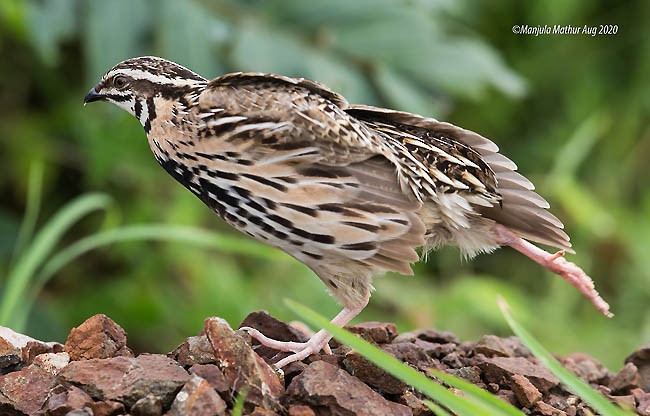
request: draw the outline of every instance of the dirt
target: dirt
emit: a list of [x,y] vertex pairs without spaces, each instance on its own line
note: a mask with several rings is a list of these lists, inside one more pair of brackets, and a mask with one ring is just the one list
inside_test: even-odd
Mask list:
[[[65,344],[40,342],[0,326],[0,415],[88,416],[131,415],[135,416],[180,415],[230,415],[237,397],[245,390],[244,414],[257,416],[374,415],[433,415],[425,405],[421,394],[369,362],[364,357],[335,341],[330,342],[332,354],[322,353],[289,365],[279,373],[270,365],[286,355],[253,343],[247,334],[234,329],[222,318],[207,318],[201,334],[189,338],[169,354],[134,354],[127,345],[127,333],[106,315],[95,315],[71,331]],[[351,331],[425,374],[431,369],[441,370],[472,382],[531,415],[587,415],[594,412],[576,396],[567,391],[555,376],[539,363],[515,337],[502,338],[487,334],[475,342],[461,342],[454,334],[434,329],[425,329],[399,334],[393,323],[368,322],[348,327]],[[578,353],[559,359],[565,366],[613,401],[642,415],[650,415],[650,348],[648,344],[631,353],[620,370],[614,374],[589,355]],[[257,328],[273,339],[301,341],[307,337],[300,329],[275,319],[264,312],[253,312],[240,325]]]

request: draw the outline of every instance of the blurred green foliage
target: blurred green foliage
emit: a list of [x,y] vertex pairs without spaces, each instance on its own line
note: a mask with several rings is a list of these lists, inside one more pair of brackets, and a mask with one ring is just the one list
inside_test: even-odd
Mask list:
[[[37,231],[63,205],[86,192],[107,192],[116,202],[105,215],[94,214],[75,225],[63,238],[64,245],[95,232],[98,227],[155,223],[191,226],[230,235],[237,234],[161,170],[152,158],[139,122],[109,104],[82,108],[83,95],[107,69],[122,59],[147,54],[170,58],[210,78],[231,71],[267,71],[317,80],[344,94],[351,102],[380,105],[430,115],[473,130],[493,139],[537,185],[566,226],[578,255],[570,258],[588,271],[617,316],[608,321],[570,286],[509,249],[462,263],[456,249],[446,247],[415,267],[416,278],[389,276],[376,279],[377,293],[360,319],[392,320],[403,330],[422,325],[449,329],[469,339],[484,333],[509,333],[494,300],[501,293],[538,337],[557,354],[587,351],[617,369],[628,352],[650,338],[650,138],[650,38],[647,34],[650,3],[639,1],[616,5],[607,1],[527,2],[492,1],[483,3],[443,0],[202,1],[150,0],[5,0],[0,3],[0,196],[0,276],[5,279],[14,262],[12,253],[24,244],[19,230],[26,208],[30,165],[44,167],[40,213],[30,213]],[[44,288],[27,323],[30,336],[60,340],[69,329],[94,313],[106,313],[125,327],[136,350],[168,351],[187,336],[199,332],[204,317],[217,314],[236,324],[251,310],[264,308],[283,319],[294,318],[281,302],[285,296],[315,307],[321,314],[334,315],[339,308],[307,268],[268,248],[269,256],[250,256],[174,242],[123,242],[87,253],[62,269]],[[524,36],[511,33],[513,25],[619,25],[617,36]]]

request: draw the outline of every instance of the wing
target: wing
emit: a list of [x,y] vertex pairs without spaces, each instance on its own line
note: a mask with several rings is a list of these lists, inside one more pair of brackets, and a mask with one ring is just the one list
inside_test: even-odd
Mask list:
[[[194,165],[205,201],[224,213],[223,217],[242,231],[282,249],[315,269],[318,264],[348,260],[362,264],[375,271],[391,270],[403,273],[412,273],[408,263],[419,260],[415,248],[423,245],[425,228],[417,213],[421,205],[403,194],[398,184],[395,168],[379,151],[370,138],[372,134],[364,125],[343,110],[347,104],[343,98],[311,81],[259,74],[231,74],[211,81],[199,98],[199,105],[194,116],[197,141],[191,145],[192,156],[185,160]],[[209,197],[219,194],[221,198]]]
[[[474,132],[443,122],[408,113],[367,106],[354,106],[345,109],[349,114],[372,125],[381,124],[386,125],[398,133],[407,133],[407,141],[409,135],[456,158],[463,168],[455,172],[450,168],[436,169],[434,171],[444,173],[448,183],[438,177],[437,190],[457,192],[482,196],[479,200],[469,200],[476,205],[475,209],[484,216],[508,227],[529,240],[569,250],[571,246],[568,235],[563,231],[563,223],[548,211],[549,205],[546,200],[534,192],[534,186],[527,178],[516,172],[517,165],[499,152],[496,144]],[[453,161],[452,165],[460,166]]]

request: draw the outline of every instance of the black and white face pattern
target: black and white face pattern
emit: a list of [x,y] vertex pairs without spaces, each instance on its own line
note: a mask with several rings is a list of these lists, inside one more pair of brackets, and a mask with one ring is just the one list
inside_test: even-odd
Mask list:
[[154,99],[158,97],[173,100],[177,100],[191,91],[206,85],[208,81],[199,75],[173,62],[157,57],[141,57],[123,61],[112,68],[103,76],[98,84],[89,91],[84,100],[85,103],[101,100],[110,102],[125,110],[137,118],[146,129],[155,115]]

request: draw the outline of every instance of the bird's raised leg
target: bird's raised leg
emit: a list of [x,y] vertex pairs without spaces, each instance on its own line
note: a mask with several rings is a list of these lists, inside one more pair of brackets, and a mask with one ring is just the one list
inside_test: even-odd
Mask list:
[[[292,362],[302,360],[312,354],[321,351],[328,343],[332,336],[324,330],[321,330],[316,333],[306,342],[288,342],[275,340],[267,337],[256,329],[249,327],[242,327],[241,329],[248,333],[263,345],[279,351],[291,352],[295,353],[288,356],[277,362],[275,366],[279,369]],[[360,313],[364,309],[368,302],[369,298],[366,298],[364,302],[358,306],[351,308],[344,308],[336,317],[332,319],[331,323],[340,327],[344,326]]]
[[568,261],[564,257],[564,249],[552,254],[547,252],[521,238],[517,234],[501,224],[496,224],[494,228],[497,238],[498,245],[506,245],[511,247],[538,263],[548,270],[562,277],[575,287],[590,300],[595,307],[607,317],[612,317],[613,315],[609,310],[609,304],[604,301],[596,290],[592,279],[579,267],[573,263]]

